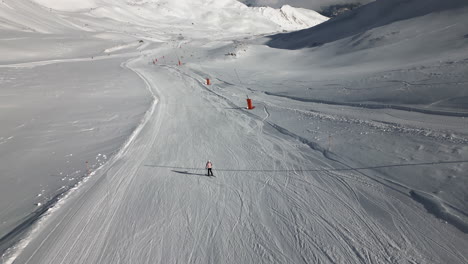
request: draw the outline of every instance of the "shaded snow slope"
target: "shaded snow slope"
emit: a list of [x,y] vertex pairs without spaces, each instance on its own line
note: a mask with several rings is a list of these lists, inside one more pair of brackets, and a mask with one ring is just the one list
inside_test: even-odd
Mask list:
[[[303,92],[296,93],[292,90],[288,91],[289,96],[313,102],[318,102],[375,108],[403,109],[442,115],[467,116],[468,95],[465,87],[467,83],[464,73],[468,62],[468,40],[465,36],[465,26],[468,22],[468,8],[465,1],[443,1],[423,2],[415,0],[405,2],[379,1],[365,6],[348,15],[332,20],[313,28],[288,34],[273,36],[268,45],[275,48],[295,49],[316,46],[308,50],[310,61],[313,65],[311,71],[321,79],[331,79],[329,68],[343,67],[339,74],[352,76],[375,71],[388,71],[388,74],[382,74],[378,83],[371,87],[364,83],[338,83],[328,89],[318,82],[305,97]],[[451,69],[445,74],[437,73],[443,68]],[[351,89],[348,93],[343,93],[341,89]]]
[[[446,1],[432,0],[380,0],[361,7],[342,16],[338,17],[311,29],[285,34],[273,36],[269,45],[273,47],[282,48],[295,49],[307,47],[313,47],[348,37],[363,34],[367,31],[393,23],[404,20],[413,19],[433,13],[451,10],[456,13],[458,9],[468,5],[467,1],[461,0],[450,0]],[[415,37],[420,34],[424,34],[424,32],[415,32],[413,36]],[[437,28],[433,29],[427,24],[427,30],[437,30]],[[405,28],[403,26],[399,26],[400,30]]]

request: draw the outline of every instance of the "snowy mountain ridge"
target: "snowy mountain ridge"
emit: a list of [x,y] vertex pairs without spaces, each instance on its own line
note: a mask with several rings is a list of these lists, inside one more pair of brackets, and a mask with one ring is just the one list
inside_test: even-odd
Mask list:
[[302,28],[309,28],[315,26],[329,19],[328,18],[312,10],[300,8],[295,8],[288,5],[284,5],[279,9],[274,9],[270,7],[255,7],[251,9],[258,11],[261,14],[270,19],[287,30],[298,30]]
[[235,0],[198,0],[194,1],[178,0],[173,1],[161,0],[128,0],[122,1],[88,0],[83,1],[69,0],[65,1],[55,0],[33,0],[43,6],[54,10],[70,12],[82,12],[118,20],[125,17],[136,16],[144,19],[148,21],[154,20],[164,24],[164,16],[171,20],[176,19],[181,24],[197,21],[198,25],[213,29],[213,24],[218,24],[218,28],[225,30],[230,30],[239,31],[235,25],[226,25],[227,18],[234,17],[238,17],[238,29],[251,31],[254,27],[259,27],[262,31],[271,32],[285,30],[296,30],[314,26],[327,20],[327,18],[314,11],[301,8],[294,8],[290,6],[285,6],[280,9],[274,9],[269,7],[259,8],[250,8],[243,4]]

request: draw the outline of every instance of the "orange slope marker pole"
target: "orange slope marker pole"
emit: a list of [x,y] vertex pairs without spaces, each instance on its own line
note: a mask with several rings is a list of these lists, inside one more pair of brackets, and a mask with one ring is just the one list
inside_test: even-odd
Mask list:
[[247,109],[250,110],[254,109],[255,107],[254,105],[253,107],[252,101],[253,100],[247,97]]

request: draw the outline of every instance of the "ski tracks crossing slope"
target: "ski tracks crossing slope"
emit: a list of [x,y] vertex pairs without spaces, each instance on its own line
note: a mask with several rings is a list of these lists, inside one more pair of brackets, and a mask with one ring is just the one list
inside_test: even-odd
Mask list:
[[[422,208],[404,196],[362,176],[358,172],[306,171],[306,169],[339,166],[303,142],[281,133],[246,111],[206,89],[188,68],[149,66],[143,57],[128,63],[128,67],[141,77],[158,99],[153,112],[141,130],[124,151],[74,193],[42,224],[35,236],[14,263],[295,263],[441,263],[441,258],[452,263],[467,263],[467,257],[463,250],[467,245],[466,239],[455,234],[453,228],[428,215]],[[208,158],[213,161],[215,177],[205,177],[204,164]]]

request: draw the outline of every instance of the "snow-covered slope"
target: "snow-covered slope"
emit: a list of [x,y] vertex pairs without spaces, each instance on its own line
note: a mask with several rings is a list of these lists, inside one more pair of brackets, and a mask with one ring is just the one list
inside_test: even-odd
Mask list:
[[13,34],[16,32],[56,33],[65,32],[71,30],[81,30],[85,27],[78,25],[76,25],[64,17],[59,15],[51,10],[31,1],[22,0],[16,1],[7,0],[0,2],[0,28],[3,37],[6,34]]
[[[126,37],[120,36],[127,41],[137,34],[142,38],[149,38],[154,41],[169,40],[171,36],[195,38],[223,38],[235,32],[236,34],[255,35],[309,27],[327,19],[312,11],[287,7],[279,10],[270,8],[266,9],[249,8],[234,0],[212,1],[165,1],[161,0],[141,1],[119,1],[99,0],[79,2],[68,1],[41,0],[36,3],[31,1],[23,0],[13,1],[8,0],[0,2],[0,30],[5,41],[0,44],[6,54],[0,60],[7,61],[45,57],[52,58],[61,56],[81,48],[90,51],[87,55],[92,56],[104,49],[109,48],[99,45],[116,36],[108,32],[115,32],[114,28],[118,25]],[[16,38],[34,38],[43,40],[35,45],[30,42],[12,44]],[[37,45],[46,45],[51,48],[41,53],[34,51]],[[73,38],[80,41],[68,41]],[[138,32],[149,32],[146,35]],[[78,42],[85,43],[75,46]],[[26,31],[31,34],[25,36]]]
[[[403,1],[387,1],[383,0],[372,3],[344,16],[333,19],[316,27],[296,32],[272,36],[267,45],[277,48],[295,49],[316,47],[310,50],[311,56],[321,60],[315,64],[318,72],[331,66],[353,67],[353,72],[376,70],[383,67],[387,70],[409,68],[419,72],[420,78],[407,81],[404,86],[413,92],[401,94],[384,83],[392,82],[394,77],[390,76],[385,77],[380,86],[370,90],[364,88],[349,95],[340,95],[330,89],[324,92],[316,91],[311,96],[316,100],[368,104],[376,103],[384,107],[412,107],[429,110],[467,111],[468,100],[465,89],[461,89],[464,84],[463,77],[460,76],[466,62],[468,52],[465,26],[468,22],[468,2],[459,0],[441,1],[423,1],[419,0]],[[431,71],[419,65],[429,63],[436,68],[446,65],[457,65],[450,76],[436,75],[427,75]]]
[[[389,19],[383,9],[379,14],[385,22],[365,11],[371,25],[360,34],[348,35],[340,27],[363,25],[358,12],[344,22],[326,22],[340,36],[335,40],[316,28],[325,42],[314,48],[293,49],[308,41],[303,32],[289,40],[295,47],[277,41],[283,49],[267,47],[258,35],[282,31],[290,22],[301,23],[304,10],[282,11],[249,8],[231,1],[122,1],[101,0],[81,2],[94,7],[87,9],[82,4],[62,6],[50,1],[40,1],[46,7],[27,0],[5,0],[1,1],[0,82],[0,247],[2,263],[56,264],[173,263],[441,263],[464,264],[468,262],[468,196],[468,134],[466,105],[468,76],[467,66],[466,7],[444,8],[455,2],[427,1],[426,14],[402,9],[415,1],[380,1],[383,7],[414,15],[403,19]],[[204,166],[207,159],[213,160],[215,177],[206,177]],[[254,109],[246,110],[246,96],[253,100]]]
[[[316,27],[296,32],[274,36],[272,41],[269,44],[274,47],[294,49],[306,47],[313,47],[348,37],[364,33],[373,29],[385,26],[399,21],[415,19],[433,13],[438,13],[450,10],[457,13],[457,9],[468,5],[468,2],[464,0],[449,0],[445,1],[433,0],[380,0],[361,7],[344,15],[331,20]],[[389,36],[390,40],[397,39],[399,32],[395,32],[397,36]],[[413,38],[425,33],[423,32],[415,32]],[[404,30],[403,25],[399,25],[398,29]],[[430,29],[429,24],[426,28]],[[378,29],[379,32],[384,30]]]
[[256,11],[280,25],[286,30],[298,30],[302,28],[309,28],[315,26],[329,19],[323,16],[312,10],[299,8],[295,8],[288,5],[283,5],[279,10],[268,7],[263,7],[253,8],[252,10]]
[[[165,0],[125,1],[108,1],[104,0],[74,1],[34,0],[47,8],[64,11],[89,12],[95,16],[108,18],[125,23],[129,21],[137,22],[142,25],[147,25],[156,21],[162,25],[169,25],[175,23],[181,25],[190,26],[196,22],[199,30],[226,30],[240,32],[256,33],[275,32],[283,30],[296,30],[314,26],[327,20],[327,18],[320,15],[314,11],[300,8],[285,6],[280,9],[266,8],[250,8],[235,0],[228,0],[208,1],[204,0],[188,1],[179,0],[169,1]],[[17,13],[24,13],[23,10]]]
[[[1,153],[7,155],[0,163],[0,191],[3,195],[0,200],[0,237],[6,235],[21,221],[34,215],[35,205],[48,204],[43,201],[63,192],[79,181],[84,171],[83,163],[90,160],[89,166],[96,167],[104,160],[103,155],[111,156],[128,137],[148,103],[144,86],[132,93],[122,93],[124,86],[139,86],[137,81],[124,74],[117,74],[120,68],[124,69],[127,58],[135,55],[157,43],[164,42],[172,47],[197,39],[222,39],[234,34],[248,36],[282,31],[286,28],[307,27],[303,20],[291,21],[294,17],[278,19],[274,17],[283,17],[283,11],[270,9],[269,17],[234,0],[212,1],[124,1],[96,0],[92,1],[18,0],[5,0],[0,2],[0,46],[2,70],[0,77],[2,88],[1,116],[3,121],[0,137]],[[65,63],[59,78],[55,78],[52,63]],[[89,71],[79,67],[90,69],[104,67],[99,76],[90,76]],[[305,15],[312,15],[311,20],[318,21],[314,13],[298,10],[302,20]],[[123,105],[116,102],[122,100],[122,95],[132,99]],[[19,87],[25,87],[18,96],[15,91]],[[110,105],[119,105],[118,109],[110,110]],[[42,81],[37,80],[38,76],[48,76]],[[41,91],[36,90],[36,81]],[[96,104],[97,97],[103,100]],[[110,82],[104,78],[114,78]],[[75,138],[68,142],[65,138]],[[53,128],[47,128],[53,122]],[[21,164],[28,164],[26,169]]]
[[32,0],[35,2],[49,8],[62,11],[78,11],[97,7],[97,5],[96,0]]
[[[155,0],[151,1],[127,1],[126,4],[132,7],[121,6],[117,10],[114,6],[112,11],[105,8],[105,10],[95,10],[92,14],[99,14],[103,16],[109,16],[116,20],[123,19],[130,9],[134,12],[136,16],[143,17],[149,20],[155,20],[163,24],[168,23],[164,21],[169,18],[175,23],[186,26],[194,23],[199,30],[220,30],[234,32],[240,32],[258,34],[283,30],[294,30],[306,28],[319,24],[327,20],[327,18],[320,15],[314,11],[286,6],[280,9],[266,8],[249,8],[235,0],[209,1],[170,1]],[[111,14],[117,11],[117,16]]]

